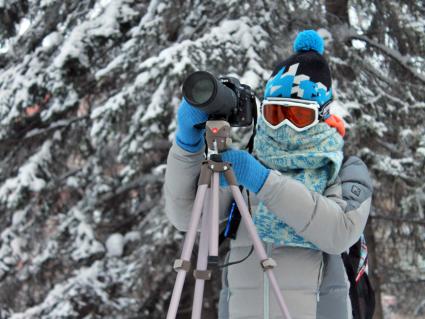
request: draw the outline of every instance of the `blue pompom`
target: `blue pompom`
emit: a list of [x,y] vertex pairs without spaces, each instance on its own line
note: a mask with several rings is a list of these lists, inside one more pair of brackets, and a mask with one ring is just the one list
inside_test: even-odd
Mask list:
[[293,47],[295,52],[299,53],[298,52],[314,50],[315,51],[322,55],[323,55],[324,49],[324,42],[320,35],[315,31],[313,30],[306,30],[301,32],[297,35],[297,36],[294,42],[294,46]]

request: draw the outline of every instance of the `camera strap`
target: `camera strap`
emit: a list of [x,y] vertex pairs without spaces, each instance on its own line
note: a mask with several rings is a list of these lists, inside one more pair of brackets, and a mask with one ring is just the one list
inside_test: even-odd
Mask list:
[[247,148],[249,153],[252,154],[254,146],[254,139],[256,134],[257,116],[257,108],[255,108],[253,113],[253,122],[254,120],[253,130],[252,134],[246,148]]

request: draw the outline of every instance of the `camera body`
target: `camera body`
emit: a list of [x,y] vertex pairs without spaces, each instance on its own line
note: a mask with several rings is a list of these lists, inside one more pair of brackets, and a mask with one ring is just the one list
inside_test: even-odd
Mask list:
[[257,110],[255,96],[251,88],[247,85],[241,84],[238,79],[231,77],[222,77],[218,79],[211,74],[205,71],[198,71],[189,75],[183,83],[183,95],[188,102],[206,113],[209,120],[224,120],[234,127],[243,127],[251,125]]
[[232,127],[243,127],[251,125],[253,118],[253,114],[256,110],[256,104],[255,95],[252,89],[247,85],[241,84],[239,80],[235,78],[231,77],[221,77],[220,82],[230,89],[235,93],[237,102],[236,101],[236,105],[227,115],[226,119]]

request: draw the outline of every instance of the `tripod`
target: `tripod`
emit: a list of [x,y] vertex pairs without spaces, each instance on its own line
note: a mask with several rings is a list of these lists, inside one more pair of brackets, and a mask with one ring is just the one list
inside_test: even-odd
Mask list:
[[220,153],[227,149],[227,145],[231,143],[229,122],[224,121],[206,121],[206,139],[209,151],[209,158],[202,163],[198,186],[190,220],[189,228],[184,241],[181,257],[174,262],[174,268],[177,272],[177,277],[167,315],[167,319],[175,319],[186,275],[191,266],[190,259],[194,244],[198,226],[202,215],[200,240],[196,270],[192,271],[196,280],[191,319],[201,319],[203,294],[205,281],[211,279],[211,270],[207,269],[208,265],[213,266],[218,264],[219,229],[219,182],[220,172],[224,174],[250,236],[256,253],[260,260],[261,267],[267,275],[281,311],[285,319],[291,319],[288,309],[282,296],[275,276],[272,270],[277,264],[272,258],[268,258],[265,250],[257,233],[246,203],[243,198],[230,163],[222,161]]

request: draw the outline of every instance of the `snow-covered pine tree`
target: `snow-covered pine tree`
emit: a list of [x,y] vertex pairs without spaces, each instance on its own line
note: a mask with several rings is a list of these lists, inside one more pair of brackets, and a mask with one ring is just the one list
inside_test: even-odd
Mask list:
[[[425,279],[424,212],[425,120],[424,87],[425,16],[422,4],[409,1],[343,1],[336,7],[329,1],[228,1],[54,0],[0,0],[0,318],[163,318],[175,278],[170,264],[178,254],[182,236],[172,228],[164,216],[161,192],[166,157],[175,128],[174,114],[181,98],[181,83],[190,72],[201,69],[220,75],[234,75],[255,89],[259,98],[275,62],[289,55],[294,36],[300,29],[319,29],[326,38],[326,53],[333,71],[337,114],[343,115],[349,127],[346,143],[346,153],[360,155],[369,165],[375,181],[374,211],[368,229],[368,237],[373,245],[372,269],[375,280],[382,292],[398,295],[399,311],[412,315],[424,311],[423,283]],[[218,278],[209,288],[205,318],[215,318],[219,282]],[[181,308],[181,318],[189,318],[192,290],[188,285]]]

